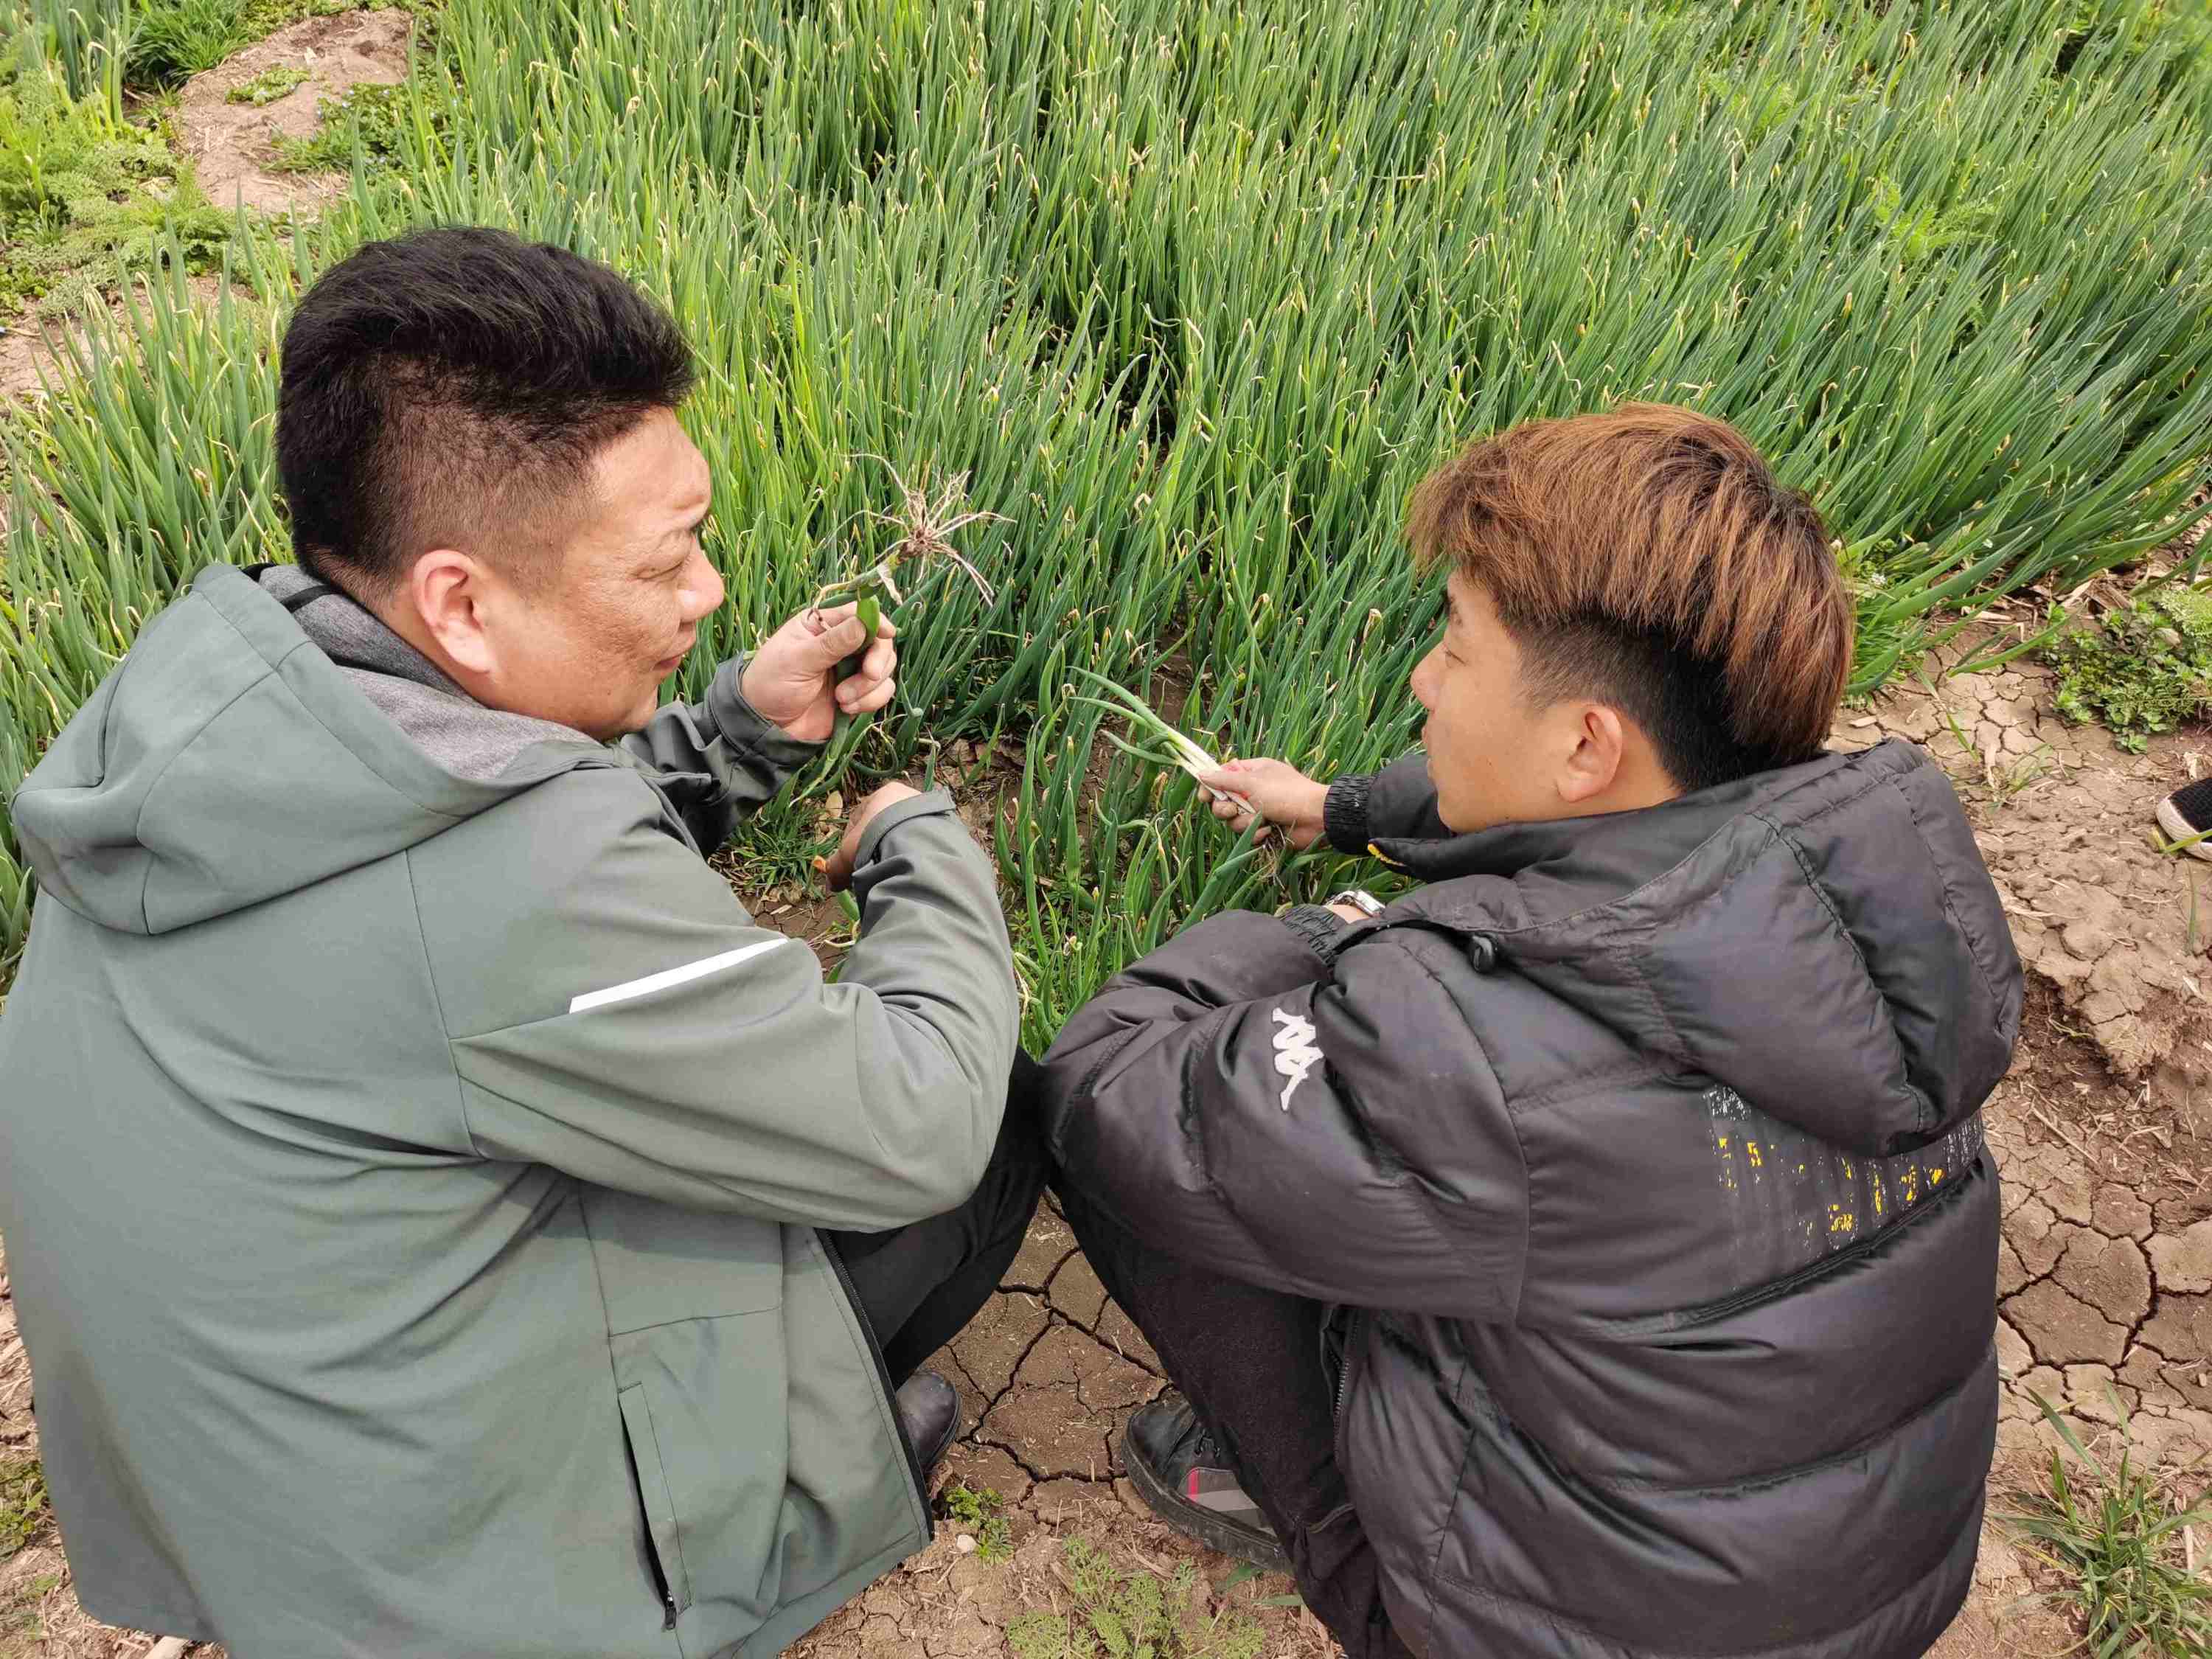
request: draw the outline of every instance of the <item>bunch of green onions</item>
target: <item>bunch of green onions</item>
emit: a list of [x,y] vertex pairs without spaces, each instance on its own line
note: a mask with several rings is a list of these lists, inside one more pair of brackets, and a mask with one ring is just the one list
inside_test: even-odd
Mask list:
[[1072,701],[1127,717],[1132,730],[1150,743],[1130,742],[1109,732],[1102,733],[1115,748],[1152,765],[1178,768],[1200,783],[1206,793],[1213,799],[1232,802],[1248,812],[1254,812],[1251,804],[1238,794],[1203,784],[1203,778],[1219,772],[1221,764],[1204,748],[1158,714],[1139,696],[1110,679],[1088,670],[1075,666],[1072,671],[1107,693],[1106,698],[1075,696]]

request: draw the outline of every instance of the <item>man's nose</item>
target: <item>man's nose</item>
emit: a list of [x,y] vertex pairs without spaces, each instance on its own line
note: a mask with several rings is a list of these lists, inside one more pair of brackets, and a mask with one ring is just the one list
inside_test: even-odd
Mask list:
[[692,580],[685,585],[684,594],[686,602],[684,607],[686,623],[698,620],[719,608],[726,595],[726,586],[718,570],[702,551],[696,556],[698,568]]
[[1424,708],[1433,711],[1435,705],[1434,690],[1435,678],[1434,664],[1436,653],[1425,653],[1416,665],[1410,678],[1411,690]]

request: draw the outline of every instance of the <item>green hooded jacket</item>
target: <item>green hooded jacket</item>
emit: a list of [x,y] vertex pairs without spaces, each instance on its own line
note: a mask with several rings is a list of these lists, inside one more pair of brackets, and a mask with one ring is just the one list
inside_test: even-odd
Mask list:
[[226,1644],[239,1659],[770,1655],[927,1540],[930,1522],[873,1342],[815,1228],[885,1230],[955,1206],[977,1182],[994,1142],[1016,1040],[1017,997],[991,867],[939,793],[900,805],[871,825],[853,883],[865,920],[839,984],[827,984],[809,947],[757,927],[702,856],[809,754],[745,706],[732,662],[700,705],[672,705],[621,746],[474,704],[366,612],[292,570],[213,568],[148,629],[15,795],[15,824],[41,885],[26,957],[0,1023],[0,1225],[34,1375],[44,1462],[82,1603],[100,1620]]

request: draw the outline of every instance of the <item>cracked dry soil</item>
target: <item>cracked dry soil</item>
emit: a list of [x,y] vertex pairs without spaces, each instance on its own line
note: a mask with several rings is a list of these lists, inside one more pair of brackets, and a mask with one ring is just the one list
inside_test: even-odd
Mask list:
[[[2197,1496],[2212,1458],[2212,1006],[2204,994],[2212,933],[2212,865],[2159,855],[2150,837],[2151,808],[2166,792],[2212,766],[2212,732],[2199,729],[2154,741],[2146,756],[2123,754],[2100,729],[2068,727],[2053,711],[2047,674],[2020,666],[1900,687],[1838,722],[1837,746],[1860,747],[1894,734],[1923,744],[1959,784],[2032,974],[2019,1058],[1985,1109],[1985,1127],[2006,1182],[1997,1347],[2004,1393],[1991,1510],[2037,1486],[2056,1440],[2034,1405],[2039,1395],[2075,1419],[2094,1446],[2126,1409],[2139,1447],[2167,1469],[2184,1498]],[[1121,1565],[1167,1572],[1188,1559],[1217,1588],[1233,1564],[1187,1542],[1143,1510],[1117,1465],[1118,1435],[1130,1412],[1167,1387],[1156,1357],[1100,1284],[1048,1201],[1000,1292],[970,1328],[931,1361],[960,1391],[966,1425],[941,1477],[1001,1493],[1012,1538],[1011,1559],[990,1563],[960,1551],[954,1526],[791,1650],[795,1659],[1001,1659],[1008,1626],[1026,1611],[1070,1607],[1060,1542],[1079,1534],[1109,1549]],[[152,1638],[95,1626],[76,1612],[52,1535],[0,1567],[0,1658],[142,1659]],[[2022,1599],[2046,1585],[1994,1522],[1985,1532],[1974,1596],[1935,1651],[1937,1659],[2057,1654],[2072,1640],[2063,1622]],[[1287,1580],[1262,1576],[1222,1596],[1264,1624],[1270,1659],[1326,1659],[1338,1650],[1304,1610],[1261,1605],[1291,1591]],[[27,1376],[0,1278],[0,1454],[35,1447]],[[764,919],[824,947],[839,922],[828,907],[798,903]],[[970,824],[988,833],[992,786],[981,768],[949,773]],[[15,1646],[5,1613],[29,1593],[46,1614],[46,1638]]]

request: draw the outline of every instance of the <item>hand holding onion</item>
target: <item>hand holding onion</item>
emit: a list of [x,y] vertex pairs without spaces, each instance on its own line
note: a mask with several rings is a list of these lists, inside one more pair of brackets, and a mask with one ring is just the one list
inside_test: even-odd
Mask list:
[[1271,758],[1235,759],[1197,777],[1201,785],[1217,793],[1212,803],[1213,813],[1240,835],[1256,818],[1281,833],[1290,848],[1304,851],[1323,834],[1328,786],[1310,778],[1285,762]]

